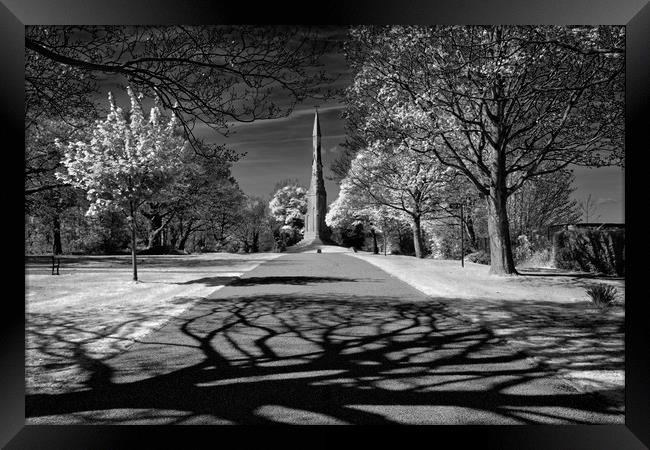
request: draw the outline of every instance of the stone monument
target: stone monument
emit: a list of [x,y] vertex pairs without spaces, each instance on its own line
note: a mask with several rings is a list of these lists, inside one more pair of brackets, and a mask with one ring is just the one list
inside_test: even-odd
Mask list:
[[313,130],[313,154],[311,178],[309,189],[307,193],[307,211],[305,215],[305,225],[302,245],[330,243],[328,229],[325,223],[326,207],[326,194],[323,176],[321,154],[321,133],[318,112],[316,109]]

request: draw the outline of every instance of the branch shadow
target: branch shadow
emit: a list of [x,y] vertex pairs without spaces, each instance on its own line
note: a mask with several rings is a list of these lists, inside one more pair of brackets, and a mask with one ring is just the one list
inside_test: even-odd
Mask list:
[[353,282],[361,281],[359,279],[338,277],[320,276],[269,276],[267,277],[243,277],[233,281],[229,286],[245,286],[264,285],[277,284],[298,285],[302,285],[322,283]]
[[[66,417],[79,423],[184,423],[211,422],[244,424],[265,423],[338,423],[365,424],[398,423],[406,418],[399,410],[420,411],[413,420],[433,423],[589,423],[616,419],[610,406],[595,400],[592,396],[568,390],[551,393],[544,390],[545,383],[553,383],[554,372],[538,364],[532,364],[525,353],[504,345],[487,327],[459,320],[440,303],[408,303],[389,297],[313,295],[260,295],[217,300],[208,298],[123,355],[100,358],[88,354],[84,347],[93,340],[75,342],[69,358],[88,372],[83,388],[55,393],[32,393],[26,397],[26,416],[31,424]],[[41,340],[45,352],[53,341]],[[50,317],[65,329],[60,318]]]
[[202,284],[208,286],[217,286],[230,285],[239,277],[231,276],[218,276],[214,277],[206,277],[175,283],[179,285]]
[[472,299],[446,299],[440,298],[435,299],[460,315],[471,314],[486,327],[498,330],[498,334],[527,348],[530,353],[547,364],[557,369],[570,370],[624,370],[624,340],[625,328],[624,307],[617,305],[607,310],[601,310],[588,302],[563,303],[533,300],[509,301],[492,301]]
[[271,285],[275,284],[282,285],[304,285],[322,283],[353,282],[360,280],[351,278],[329,277],[298,276],[271,276],[267,277],[205,277],[175,284],[185,285],[192,284],[203,284],[209,286],[218,286],[223,285],[245,287],[260,285]]
[[614,275],[610,275],[603,273],[573,272],[568,272],[564,269],[542,268],[527,267],[523,268],[518,268],[519,275],[525,277],[553,277],[572,278],[578,280],[600,279],[616,281],[624,281],[626,277]]
[[[138,255],[138,266],[142,268],[191,268],[232,266],[234,264],[246,264],[264,262],[269,259],[256,257],[253,255],[235,259],[217,256],[207,259],[199,259],[192,255],[163,256],[159,255]],[[62,267],[71,268],[69,267],[88,269],[102,270],[114,268],[125,268],[133,265],[129,254],[123,255],[105,255],[100,256],[86,255],[57,255]],[[31,271],[51,268],[52,256],[29,255],[25,257],[25,267]]]

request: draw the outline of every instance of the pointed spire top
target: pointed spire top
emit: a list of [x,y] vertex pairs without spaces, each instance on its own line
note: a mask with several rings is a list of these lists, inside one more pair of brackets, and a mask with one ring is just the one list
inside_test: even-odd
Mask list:
[[320,126],[319,119],[318,110],[318,106],[316,106],[316,109],[314,121],[313,136],[321,136]]

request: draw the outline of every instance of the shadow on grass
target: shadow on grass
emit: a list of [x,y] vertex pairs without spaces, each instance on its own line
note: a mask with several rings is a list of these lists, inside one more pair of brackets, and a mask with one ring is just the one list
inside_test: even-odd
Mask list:
[[179,285],[202,284],[206,286],[222,286],[229,285],[239,277],[227,276],[217,276],[215,277],[206,277],[175,283]]
[[[350,295],[264,295],[226,299],[205,300],[168,324],[166,328],[121,356],[101,358],[91,356],[84,350],[94,337],[72,344],[71,362],[82,366],[88,373],[84,389],[53,394],[31,394],[26,397],[27,420],[56,415],[70,417],[83,423],[113,424],[154,421],[161,423],[190,423],[194,420],[224,421],[242,424],[323,421],[358,424],[398,423],[392,412],[395,407],[417,412],[430,407],[430,411],[419,418],[442,423],[589,423],[590,414],[600,414],[607,418],[616,417],[608,406],[595,400],[592,396],[571,391],[539,391],[553,380],[553,370],[530,363],[526,354],[503,345],[487,327],[458,320],[441,303],[407,303],[388,296],[380,298]],[[57,353],[57,347],[65,343],[65,333],[59,333],[59,339],[41,339],[42,351]],[[79,327],[60,317],[48,318],[60,327]],[[448,409],[462,406],[465,419]],[[40,315],[41,326],[47,326],[48,316]]]
[[[138,267],[145,268],[153,267],[158,268],[180,268],[189,267],[194,268],[218,266],[229,266],[235,264],[264,262],[270,260],[265,258],[256,258],[253,254],[244,256],[240,258],[219,257],[219,254],[214,254],[214,258],[206,259],[198,259],[191,255],[138,255]],[[60,260],[61,268],[64,269],[72,267],[81,268],[89,267],[95,269],[126,268],[130,267],[132,263],[130,255],[110,255],[102,256],[80,255],[61,255],[56,257]],[[51,268],[52,256],[25,256],[25,267],[31,269],[46,269]]]
[[574,272],[568,272],[563,269],[525,267],[517,269],[520,276],[541,277],[561,277],[581,279],[592,279],[597,278],[599,279],[620,281],[625,280],[625,277],[613,275],[609,275],[602,273]]
[[524,347],[533,355],[554,368],[568,370],[624,370],[624,343],[625,323],[622,305],[618,305],[606,310],[601,310],[589,302],[563,303],[547,301],[498,301],[478,299],[447,299],[439,298],[438,301],[462,316],[472,316],[488,328],[498,330],[499,334]]

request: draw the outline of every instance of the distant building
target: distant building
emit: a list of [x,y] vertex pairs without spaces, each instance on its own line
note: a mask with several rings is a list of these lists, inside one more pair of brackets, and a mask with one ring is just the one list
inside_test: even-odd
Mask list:
[[553,233],[557,231],[569,229],[625,229],[625,223],[567,223],[565,224],[557,224],[549,226],[549,233]]
[[575,223],[557,224],[549,226],[547,231],[547,235],[549,239],[558,231],[564,230],[581,229],[595,229],[606,230],[625,229],[625,223],[606,223]]

